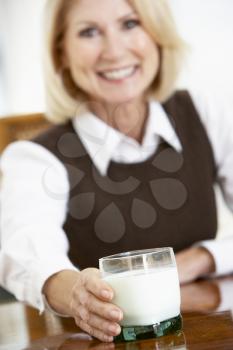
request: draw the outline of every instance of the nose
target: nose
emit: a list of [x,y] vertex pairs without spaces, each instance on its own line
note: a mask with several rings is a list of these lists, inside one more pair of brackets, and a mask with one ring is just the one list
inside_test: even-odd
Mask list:
[[103,44],[102,57],[103,58],[110,61],[115,61],[122,57],[125,51],[126,47],[124,38],[122,33],[113,30],[107,32],[104,38]]

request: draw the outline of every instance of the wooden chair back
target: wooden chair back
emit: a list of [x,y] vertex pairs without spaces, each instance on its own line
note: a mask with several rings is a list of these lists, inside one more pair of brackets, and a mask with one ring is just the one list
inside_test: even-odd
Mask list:
[[8,117],[0,118],[0,155],[5,147],[10,143],[17,140],[26,140],[31,138],[35,136],[42,131],[46,129],[51,125],[49,121],[45,119],[44,115],[40,113],[36,114],[24,115]]

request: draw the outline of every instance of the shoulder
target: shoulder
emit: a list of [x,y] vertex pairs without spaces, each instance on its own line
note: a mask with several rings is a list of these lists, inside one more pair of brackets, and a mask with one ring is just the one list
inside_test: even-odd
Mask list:
[[206,91],[202,91],[197,89],[190,89],[189,92],[199,116],[208,136],[212,146],[217,164],[219,165],[226,155],[233,147],[233,120],[232,116],[233,110],[233,96],[230,95],[230,93],[225,93],[221,91],[211,90]]
[[52,168],[56,170],[65,174],[66,171],[63,165],[57,157],[47,149],[41,145],[36,143],[32,141],[16,141],[7,146],[3,153],[1,157],[1,169],[3,173],[8,172],[12,173],[14,170],[18,174],[22,172],[33,171],[37,169],[42,171],[42,169]]
[[[220,91],[212,90],[204,91],[193,88],[189,90],[189,93],[197,110],[198,110],[200,117],[205,125],[211,122],[219,122],[220,119],[226,123],[231,123],[232,119],[233,118],[229,118],[229,114],[233,107],[233,97],[226,93]],[[223,119],[219,118],[220,114]]]
[[163,106],[165,110],[168,114],[179,113],[179,119],[181,115],[182,116],[186,117],[187,113],[190,114],[194,114],[196,117],[198,113],[197,111],[191,95],[189,91],[184,89],[182,90],[176,90],[163,104]]
[[211,132],[214,131],[219,133],[220,130],[226,130],[230,127],[232,131],[233,125],[233,120],[232,116],[233,106],[233,94],[231,97],[229,93],[218,92],[215,90],[199,90],[195,88],[189,88],[189,90],[179,90],[175,91],[173,95],[163,104],[166,106],[177,106],[177,108],[181,108],[188,105],[193,107],[197,113],[208,134],[209,128]]
[[190,95],[188,90],[184,89],[180,89],[173,92],[173,93],[164,103],[165,107],[166,105],[179,104],[188,103],[192,102]]
[[190,89],[189,92],[195,106],[199,113],[201,120],[208,132],[209,129],[214,132],[219,134],[224,131],[224,135],[226,131],[233,128],[233,120],[232,116],[233,110],[233,95],[230,95],[230,93],[225,93],[222,91],[218,91],[214,90],[203,91],[195,89]]

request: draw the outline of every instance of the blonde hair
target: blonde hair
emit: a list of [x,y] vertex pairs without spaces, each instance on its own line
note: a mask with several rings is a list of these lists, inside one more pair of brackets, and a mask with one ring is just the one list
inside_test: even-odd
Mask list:
[[[64,123],[69,119],[77,115],[77,110],[81,113],[85,110],[83,101],[88,97],[76,86],[68,69],[63,69],[62,60],[62,43],[66,27],[66,23],[67,13],[75,0],[47,0],[45,10],[44,37],[45,35],[43,58],[46,102],[47,108],[47,118],[54,123]],[[154,81],[151,85],[148,92],[148,97],[163,103],[174,91],[176,81],[182,65],[186,45],[179,35],[170,9],[166,0],[128,0],[136,11],[140,19],[143,26],[152,38],[160,50],[160,66],[159,71]]]

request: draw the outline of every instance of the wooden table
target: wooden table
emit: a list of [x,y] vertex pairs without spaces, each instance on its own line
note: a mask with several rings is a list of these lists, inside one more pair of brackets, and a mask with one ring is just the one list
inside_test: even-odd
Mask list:
[[233,276],[222,279],[205,281],[201,281],[182,287],[182,312],[184,324],[183,331],[168,337],[128,343],[110,344],[105,344],[91,338],[77,329],[72,319],[66,318],[60,318],[46,312],[40,317],[38,311],[33,309],[18,302],[10,301],[0,302],[0,349],[9,350],[23,349],[32,350],[84,350],[88,349],[99,350],[113,350],[111,349],[132,350],[184,349],[199,350],[217,349],[233,350],[233,324],[232,320],[233,298]]

